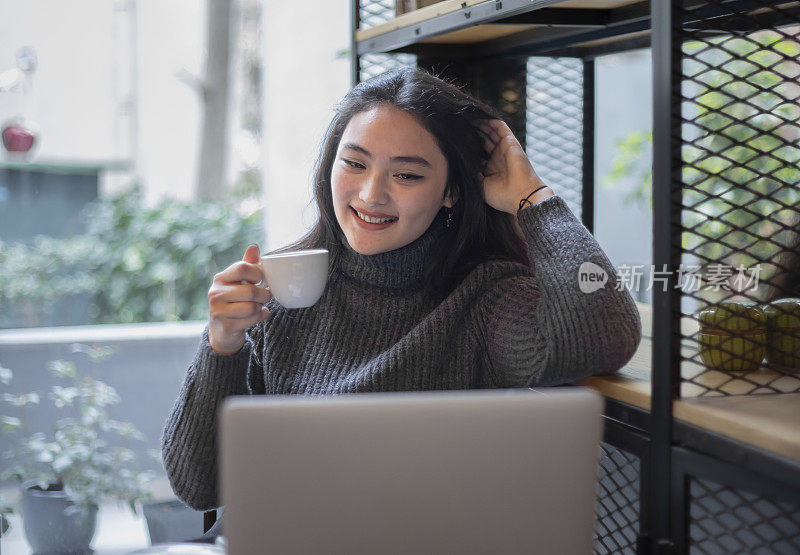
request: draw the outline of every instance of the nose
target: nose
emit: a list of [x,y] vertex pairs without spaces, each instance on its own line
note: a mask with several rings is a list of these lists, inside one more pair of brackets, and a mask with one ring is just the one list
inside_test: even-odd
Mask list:
[[359,198],[367,205],[374,206],[386,204],[388,199],[387,192],[387,181],[381,172],[372,172],[362,183],[359,193]]

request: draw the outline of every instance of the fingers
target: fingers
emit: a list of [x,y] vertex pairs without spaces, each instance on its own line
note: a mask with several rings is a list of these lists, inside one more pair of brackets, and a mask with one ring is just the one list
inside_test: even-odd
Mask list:
[[499,139],[496,135],[496,133],[487,121],[483,121],[478,124],[478,128],[482,131],[483,135],[484,142],[484,146],[488,154],[491,154],[494,150]]
[[507,146],[512,146],[519,143],[511,128],[503,121],[498,119],[485,121],[480,124],[485,133],[492,141],[495,147],[499,144],[503,144]]
[[484,146],[487,153],[491,155],[491,154],[494,150],[496,143],[492,141],[492,139],[487,135],[484,139]]
[[492,131],[496,140],[499,140],[503,137],[510,134],[513,136],[513,132],[507,124],[503,120],[497,119],[493,119],[486,122],[489,127]]
[[242,261],[235,263],[214,276],[214,282],[220,282],[228,284],[232,284],[244,282],[251,283],[259,283],[263,278],[262,272],[258,264],[260,261],[260,253],[259,248],[256,244],[252,244],[247,247]]
[[513,132],[506,123],[498,119],[481,121],[477,126],[484,133],[484,146],[488,154],[492,155],[498,147],[502,147],[504,153],[510,148],[519,144]]
[[480,123],[479,126],[490,139],[496,144],[507,134],[511,132],[510,128],[501,120],[497,119],[485,120]]
[[223,283],[214,283],[210,289],[208,294],[210,303],[221,303],[226,304],[243,302],[252,303],[256,303],[260,305],[266,304],[272,297],[271,292],[267,289],[249,284],[227,285]]
[[[210,312],[211,318],[218,320],[237,320],[257,318],[256,322],[259,316],[266,308],[261,304],[253,302],[238,302],[234,303],[227,303],[218,310],[212,305]],[[243,329],[251,324],[237,322],[236,327]]]
[[223,355],[230,355],[239,351],[244,343],[247,328],[267,319],[271,313],[265,307],[251,303],[242,303],[248,305],[250,314],[239,318],[229,317],[215,317],[213,309],[209,320],[208,331],[209,343],[214,351]]
[[237,284],[243,282],[254,283],[258,283],[263,279],[263,275],[259,266],[254,263],[242,261],[233,264],[221,272],[214,276],[214,282],[220,282],[228,284]]
[[269,312],[264,305],[273,297],[268,289],[253,284],[263,281],[263,274],[258,264],[260,260],[260,251],[257,245],[253,244],[246,249],[242,261],[237,262],[215,275],[208,293],[209,303],[209,341],[214,351],[220,354],[231,354],[237,352],[243,345],[245,329],[269,317]]
[[243,342],[243,334],[248,327],[268,318],[270,313],[264,305],[271,299],[271,293],[267,290],[250,284],[232,285],[226,285],[215,282],[209,291],[209,340],[214,350],[221,354],[229,354],[237,351]]
[[260,252],[259,248],[257,244],[252,244],[247,247],[243,257],[243,261],[253,264],[257,264],[260,260]]
[[483,170],[484,176],[493,176],[501,172],[503,168],[501,164],[497,162],[496,158],[492,158]]

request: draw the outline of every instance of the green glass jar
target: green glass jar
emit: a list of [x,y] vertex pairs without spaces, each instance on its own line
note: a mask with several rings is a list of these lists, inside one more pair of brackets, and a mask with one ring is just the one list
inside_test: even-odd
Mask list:
[[767,361],[776,366],[797,371],[800,370],[800,298],[785,298],[776,300],[764,306],[764,311],[767,317],[768,334]]
[[765,313],[756,303],[745,301],[722,301],[699,312],[700,330],[698,337],[700,356],[707,367],[722,371],[753,371],[759,368],[766,353],[767,339],[767,326]]

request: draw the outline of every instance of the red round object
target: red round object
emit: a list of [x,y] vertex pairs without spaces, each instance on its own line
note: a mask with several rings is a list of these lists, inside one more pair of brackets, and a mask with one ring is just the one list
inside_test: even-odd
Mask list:
[[11,152],[27,153],[32,147],[35,140],[35,135],[28,129],[22,125],[18,124],[12,124],[5,127],[2,131],[2,138],[5,149]]

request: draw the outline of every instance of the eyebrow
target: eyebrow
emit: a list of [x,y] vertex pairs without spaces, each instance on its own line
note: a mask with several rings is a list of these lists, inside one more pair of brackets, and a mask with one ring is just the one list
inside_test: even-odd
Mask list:
[[[391,158],[391,161],[417,164],[422,166],[432,167],[430,163],[424,158],[417,156],[397,156]],[[372,155],[364,148],[354,143],[345,143],[342,147],[342,149],[350,149],[361,153],[368,157]]]

